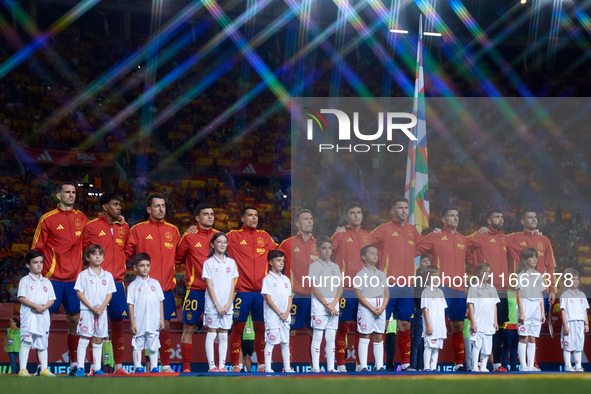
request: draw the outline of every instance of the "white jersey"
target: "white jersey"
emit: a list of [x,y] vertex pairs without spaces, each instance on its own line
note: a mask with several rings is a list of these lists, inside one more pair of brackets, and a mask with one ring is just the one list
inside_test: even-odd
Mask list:
[[433,332],[430,336],[426,334],[425,314],[423,312],[423,338],[428,340],[433,339],[445,339],[447,336],[447,331],[445,321],[445,309],[447,308],[447,304],[442,289],[433,287],[433,291],[430,286],[426,286],[421,295],[421,309],[427,308],[429,315],[429,319]]
[[[233,259],[225,256],[221,262],[215,255],[204,262],[202,275],[202,279],[211,279],[213,290],[219,304],[223,306],[231,300],[233,296],[231,292],[232,285],[235,279],[239,276],[235,261]],[[205,299],[204,314],[218,314],[217,309],[207,290],[205,291]],[[227,313],[229,315],[233,314],[232,306]]]
[[484,284],[486,287],[472,286],[469,288],[466,302],[468,304],[473,304],[474,310],[474,317],[477,329],[476,331],[484,334],[491,335],[495,333],[494,325],[495,321],[495,310],[496,304],[500,302],[496,289],[491,284]]
[[517,281],[518,281],[516,288],[522,291],[522,298],[527,299],[538,301],[541,301],[543,298],[542,292],[546,291],[546,288],[543,283],[543,279],[541,275],[537,272],[531,273],[523,272],[518,275]]
[[[20,280],[18,290],[17,297],[23,297],[32,302],[41,305],[45,304],[50,300],[55,300],[56,298],[53,287],[50,281],[46,278],[41,277],[37,279],[31,273]],[[40,314],[33,312],[31,308],[21,303],[20,314],[21,324],[20,331],[31,334],[40,335],[48,335],[50,326],[50,316],[49,309]]]
[[[318,259],[308,267],[308,275],[312,283],[321,293],[327,302],[329,303],[333,302],[338,290],[338,285],[341,280],[341,275],[339,267],[335,263],[331,262],[325,263],[320,259]],[[318,300],[314,292],[312,292],[311,299],[311,315],[318,316],[323,316],[328,314],[324,306]],[[338,277],[339,282],[336,281],[332,282],[331,277]],[[337,303],[335,307],[338,312],[339,309],[339,303]],[[332,284],[337,284],[337,286],[332,288]]]
[[127,290],[127,303],[134,306],[134,318],[138,331],[136,336],[140,336],[146,333],[153,334],[158,333],[159,329],[160,313],[160,304],[164,299],[164,295],[160,283],[155,279],[149,277],[145,280],[139,277],[137,277],[129,286]]
[[[289,299],[291,296],[291,286],[290,279],[286,276],[281,274],[277,275],[271,272],[263,279],[261,293],[263,297],[267,294],[270,295],[273,302],[281,312],[285,312],[292,306],[288,304]],[[284,323],[276,313],[271,308],[265,299],[263,304],[264,310],[264,320],[266,329],[281,327]],[[287,325],[289,325],[289,321],[288,319]]]
[[586,321],[587,311],[589,307],[588,301],[584,293],[576,289],[575,291],[568,289],[560,296],[560,309],[563,309],[565,312],[567,321],[575,321],[579,320]]
[[[79,274],[75,283],[74,289],[82,292],[91,306],[101,306],[104,302],[108,294],[115,293],[117,290],[111,273],[100,268],[100,276],[96,275],[90,267]],[[89,308],[80,301],[80,309],[83,310],[89,311]]]
[[367,299],[379,297],[383,298],[385,293],[384,289],[386,285],[387,278],[385,273],[376,268],[375,272],[371,269],[367,267],[363,267],[356,275],[353,281],[354,289],[357,290],[361,290],[363,298]]

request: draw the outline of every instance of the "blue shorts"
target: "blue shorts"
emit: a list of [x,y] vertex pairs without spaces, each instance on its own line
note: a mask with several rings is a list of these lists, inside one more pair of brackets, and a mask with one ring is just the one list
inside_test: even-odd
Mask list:
[[388,318],[392,314],[394,315],[394,319],[404,321],[411,322],[414,311],[414,301],[412,287],[389,287],[389,301],[386,310],[386,315]]
[[257,292],[239,292],[235,294],[234,303],[234,321],[242,322],[246,322],[250,312],[253,322],[264,322],[263,303],[263,295]]
[[164,320],[172,320],[172,319],[177,317],[175,298],[172,290],[168,291],[165,291],[164,294],[163,306],[164,314]]
[[75,284],[75,281],[67,282],[56,281],[49,279],[53,287],[56,298],[53,304],[49,309],[50,313],[54,313],[59,311],[63,302],[65,313],[80,313],[80,305],[81,303],[77,296],[77,292],[74,288]]
[[291,314],[291,329],[301,329],[305,327],[310,328],[309,326],[311,321],[311,299],[309,295],[299,294],[292,299],[292,304],[290,312]]
[[125,288],[123,282],[115,282],[116,292],[112,294],[112,297],[107,309],[108,315],[109,320],[120,320],[128,317],[128,308]]
[[200,318],[204,311],[205,291],[188,290],[184,301],[183,306],[182,322],[186,324],[197,324]]
[[446,287],[441,287],[442,290],[446,299],[447,306],[446,310],[446,314],[451,321],[463,321],[467,316],[466,307],[466,296],[464,291],[456,290]]
[[355,295],[354,290],[344,290],[339,306],[340,311],[340,315],[339,320],[344,322],[353,321],[357,321],[358,300]]

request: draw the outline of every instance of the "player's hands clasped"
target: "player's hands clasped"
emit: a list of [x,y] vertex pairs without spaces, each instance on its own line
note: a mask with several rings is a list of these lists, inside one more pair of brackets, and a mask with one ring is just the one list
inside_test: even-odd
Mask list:
[[288,321],[290,316],[290,312],[289,309],[284,312],[278,315],[282,321]]

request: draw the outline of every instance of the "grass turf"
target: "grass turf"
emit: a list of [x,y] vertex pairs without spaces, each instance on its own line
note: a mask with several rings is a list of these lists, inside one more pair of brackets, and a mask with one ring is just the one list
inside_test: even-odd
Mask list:
[[112,394],[124,392],[128,394],[152,392],[161,394],[172,392],[229,393],[251,394],[275,393],[279,394],[298,393],[320,394],[339,393],[377,393],[386,390],[395,390],[401,392],[409,392],[437,394],[454,393],[493,393],[497,394],[555,392],[566,391],[583,393],[588,391],[591,386],[591,374],[550,374],[517,376],[513,375],[489,377],[474,375],[465,376],[448,374],[438,375],[393,376],[343,377],[325,378],[307,375],[299,377],[280,378],[232,377],[211,377],[115,378],[79,378],[59,377],[51,378],[4,376],[0,377],[0,385],[2,393],[48,393]]

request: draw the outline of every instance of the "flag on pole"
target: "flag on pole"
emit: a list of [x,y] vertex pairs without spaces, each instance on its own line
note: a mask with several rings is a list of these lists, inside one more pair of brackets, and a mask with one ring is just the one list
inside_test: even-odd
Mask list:
[[413,140],[409,141],[409,146],[406,171],[405,196],[409,201],[410,210],[408,223],[416,225],[420,233],[425,228],[429,228],[428,172],[426,122],[425,107],[424,82],[422,48],[422,16],[421,14],[420,21],[416,71],[415,88],[413,106],[413,113],[417,119],[417,123],[413,129],[413,133],[417,140]]

